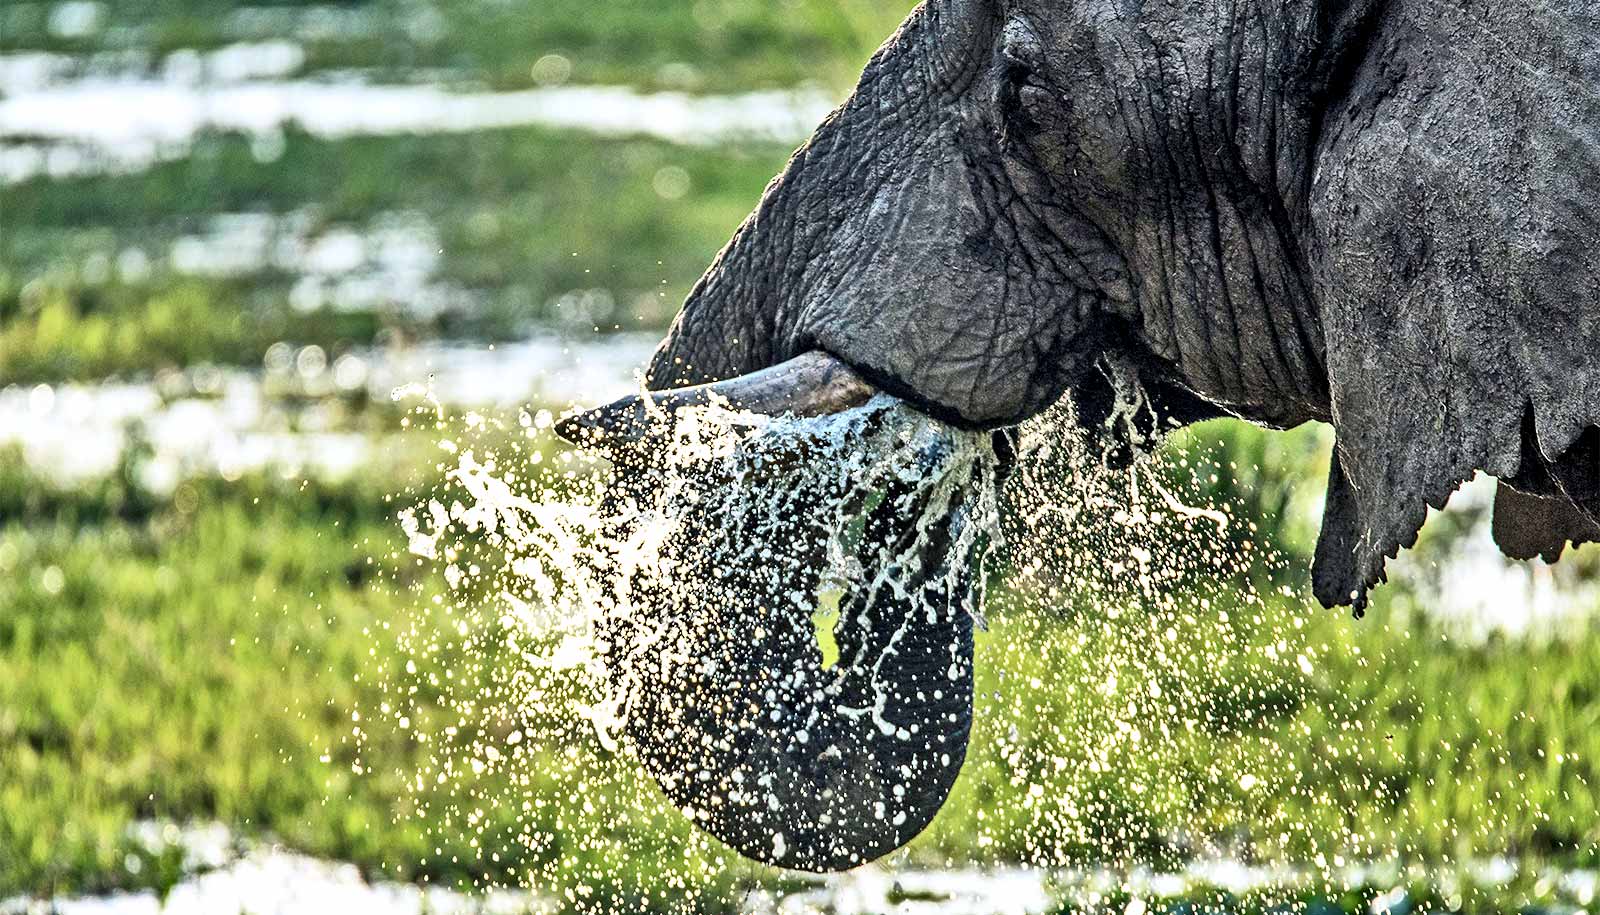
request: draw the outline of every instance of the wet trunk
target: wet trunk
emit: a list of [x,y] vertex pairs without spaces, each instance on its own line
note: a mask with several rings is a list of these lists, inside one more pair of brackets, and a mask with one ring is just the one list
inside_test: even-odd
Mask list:
[[[844,475],[822,487],[788,486],[779,503],[749,505],[741,497],[741,480],[725,474],[726,465],[709,467],[690,502],[709,507],[690,515],[662,554],[670,579],[637,578],[630,605],[607,635],[616,685],[627,700],[627,729],[641,761],[671,799],[703,828],[749,857],[790,868],[834,871],[867,862],[902,846],[932,821],[964,762],[972,711],[972,553],[962,487],[926,484],[923,473],[937,474],[950,446],[947,439],[924,438],[915,471],[876,478],[874,486]],[[838,589],[837,662],[826,668],[812,617],[819,593]],[[636,470],[628,479],[640,489],[625,498],[652,501],[650,474]],[[765,453],[744,465],[768,466]]]

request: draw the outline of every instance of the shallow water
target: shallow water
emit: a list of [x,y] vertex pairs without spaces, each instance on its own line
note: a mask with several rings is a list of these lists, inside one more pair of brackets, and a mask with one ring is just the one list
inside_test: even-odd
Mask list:
[[[1376,898],[1364,911],[1377,915],[1401,915],[1414,909],[1411,892],[1423,887],[1498,886],[1537,873],[1549,902],[1521,909],[1531,915],[1581,915],[1600,898],[1600,870],[1541,870],[1503,858],[1478,862],[1453,874],[1421,874],[1388,864],[1345,868],[1331,882],[1306,872],[1256,866],[1229,859],[1198,860],[1178,871],[1046,870],[1026,867],[927,869],[873,865],[840,875],[800,878],[801,886],[784,889],[753,887],[743,893],[740,908],[751,915],[1038,915],[1077,905],[1080,910],[1116,913],[1170,910],[1219,888],[1237,899],[1320,886],[1329,897],[1363,889]],[[48,900],[0,899],[0,915],[208,915],[220,912],[297,915],[346,915],[357,912],[389,915],[517,915],[563,911],[558,900],[534,890],[501,889],[472,893],[368,878],[352,866],[306,856],[272,842],[239,838],[217,823],[186,826],[145,821],[134,825],[131,833],[147,850],[182,849],[184,874],[163,899],[152,891],[61,897]],[[1348,911],[1342,906],[1320,909],[1331,914]]]
[[16,445],[29,465],[68,485],[113,473],[137,434],[151,450],[144,483],[155,492],[168,492],[180,479],[206,473],[232,479],[248,471],[273,468],[292,478],[308,476],[341,479],[368,462],[383,446],[384,438],[363,425],[345,422],[349,400],[389,403],[398,391],[403,402],[425,392],[436,402],[453,408],[514,410],[528,404],[552,405],[619,396],[637,388],[634,372],[656,343],[653,334],[619,334],[607,337],[566,338],[549,334],[497,345],[433,342],[406,347],[357,349],[331,360],[320,347],[274,346],[260,371],[200,366],[145,381],[16,386],[0,389],[0,446]]
[[[158,266],[186,276],[261,279],[264,274],[285,278],[289,308],[302,313],[320,310],[397,314],[424,322],[451,313],[470,317],[481,308],[480,296],[438,277],[444,249],[437,229],[424,214],[413,212],[378,212],[356,225],[324,225],[310,207],[279,215],[262,212],[221,213],[208,217],[200,230],[174,238],[163,253],[148,241],[117,256],[115,264],[105,252],[94,256],[79,271],[94,280],[108,279],[113,270],[125,281],[142,281]],[[599,324],[591,319],[583,329]]]
[[[271,842],[243,840],[218,825],[181,827],[145,821],[133,830],[151,850],[173,847],[184,849],[188,874],[176,883],[164,899],[152,891],[65,897],[34,901],[18,898],[0,901],[0,915],[208,915],[227,912],[294,915],[516,915],[564,911],[558,899],[530,890],[498,890],[469,894],[445,888],[369,879],[352,866],[308,857]],[[1055,898],[1047,873],[1027,868],[934,871],[867,868],[850,874],[811,880],[812,886],[779,891],[753,888],[744,895],[743,910],[754,915],[868,915],[892,911],[904,915],[1035,915],[1049,911]]]
[[37,176],[60,178],[89,174],[135,172],[186,156],[199,135],[215,130],[253,137],[258,156],[274,159],[288,127],[322,138],[451,133],[530,126],[583,130],[608,135],[642,135],[677,143],[704,145],[740,141],[796,143],[808,136],[837,101],[817,90],[758,91],[734,95],[692,95],[680,92],[643,93],[622,86],[561,86],[502,92],[431,85],[377,85],[356,74],[288,80],[305,56],[299,46],[281,41],[233,46],[205,53],[179,52],[170,56],[158,77],[118,59],[84,61],[44,52],[0,56],[0,184],[21,182]]

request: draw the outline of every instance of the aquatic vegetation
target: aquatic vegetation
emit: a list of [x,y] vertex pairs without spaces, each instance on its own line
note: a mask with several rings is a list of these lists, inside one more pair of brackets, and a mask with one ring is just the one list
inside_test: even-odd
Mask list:
[[[514,89],[554,82],[620,83],[670,89],[789,87],[806,81],[821,81],[840,89],[853,82],[865,60],[913,4],[904,0],[885,4],[854,0],[722,0],[701,4],[660,4],[627,0],[599,7],[576,0],[547,0],[533,17],[522,7],[480,0],[436,4],[378,0],[356,3],[261,4],[228,0],[70,3],[22,0],[0,9],[0,51],[35,49],[81,53],[102,50],[113,33],[146,55],[152,68],[193,66],[194,51],[293,35],[306,45],[299,72],[364,70],[392,78],[445,69],[461,80]],[[63,17],[60,7],[77,7],[79,11]]]
[[[289,131],[280,158],[259,162],[243,138],[207,137],[193,158],[157,166],[146,174],[29,182],[6,189],[8,220],[0,244],[0,384],[100,377],[191,363],[258,365],[267,348],[281,340],[333,349],[391,338],[519,339],[537,330],[585,333],[663,327],[673,308],[788,151],[784,148],[680,149],[647,140],[613,140],[541,130],[508,130],[469,135],[325,141]],[[430,247],[427,261],[385,247],[397,220]],[[667,201],[653,189],[657,175],[675,168],[694,189],[688,198]],[[228,275],[188,270],[225,255],[236,258]],[[408,282],[378,269],[389,255],[404,256]],[[195,185],[216,186],[218,193],[202,199],[190,192]],[[312,255],[328,260],[328,270],[315,270]],[[284,247],[304,255],[285,261]],[[364,269],[376,282],[357,284]],[[242,234],[239,224],[266,225]],[[615,206],[593,205],[615,195]]]

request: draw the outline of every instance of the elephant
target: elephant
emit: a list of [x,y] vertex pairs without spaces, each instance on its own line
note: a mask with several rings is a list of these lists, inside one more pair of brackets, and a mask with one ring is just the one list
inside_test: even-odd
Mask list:
[[[1314,421],[1332,425],[1335,443],[1310,581],[1322,604],[1362,609],[1399,549],[1413,544],[1428,512],[1479,470],[1499,479],[1493,532],[1508,555],[1557,559],[1567,543],[1600,540],[1600,42],[1600,7],[1586,0],[1534,0],[1512,13],[1467,0],[925,0],[870,60],[854,92],[796,153],[688,296],[645,372],[647,392],[562,421],[560,434],[579,443],[625,448],[652,416],[717,396],[762,413],[832,414],[883,391],[961,430],[1008,430],[1069,396],[1081,423],[1114,448],[1131,437],[1225,415],[1279,430]],[[962,762],[958,751],[908,773],[904,784],[860,783],[896,816],[774,844],[781,822],[816,821],[831,791],[792,792],[775,813],[731,802],[716,788],[668,794],[745,855],[813,871],[848,867],[901,846],[932,818]],[[839,776],[802,752],[766,761],[798,785]],[[964,751],[971,694],[962,713],[923,722]],[[911,752],[871,732],[848,758],[868,761]],[[930,640],[971,638],[944,617],[921,624]]]

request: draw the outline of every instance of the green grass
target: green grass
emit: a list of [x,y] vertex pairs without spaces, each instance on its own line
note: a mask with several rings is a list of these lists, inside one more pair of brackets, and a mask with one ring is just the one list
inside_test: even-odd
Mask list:
[[373,342],[384,328],[404,327],[408,323],[363,313],[317,312],[303,315],[280,307],[253,308],[246,304],[253,292],[242,283],[174,279],[169,283],[89,286],[74,283],[40,284],[11,300],[6,310],[14,317],[0,322],[0,385],[137,375],[164,368],[176,368],[203,363],[259,366],[268,347],[280,340],[319,345],[335,352],[348,346]]
[[[166,500],[138,491],[130,471],[96,488],[61,491],[27,475],[10,459],[0,501],[0,772],[0,896],[170,883],[178,874],[175,860],[145,860],[130,874],[126,825],[137,818],[216,820],[385,875],[461,884],[528,881],[543,888],[711,885],[697,905],[739,900],[737,887],[773,877],[698,838],[624,759],[606,757],[583,728],[534,712],[524,721],[469,721],[438,755],[414,735],[443,732],[448,698],[482,690],[486,703],[520,661],[502,640],[457,637],[454,616],[429,604],[444,589],[435,568],[396,551],[398,533],[379,477],[340,486],[195,480]],[[971,757],[949,805],[907,855],[918,862],[1173,863],[1208,847],[1268,858],[1448,862],[1501,853],[1567,863],[1600,864],[1600,631],[1562,640],[1465,644],[1409,617],[1399,591],[1385,591],[1362,623],[1264,586],[1244,602],[1226,581],[1201,581],[1167,605],[1117,614],[1069,600],[1052,613],[1009,613],[1000,599],[978,647],[980,703]],[[542,736],[520,765],[416,789],[409,780],[516,727]],[[1248,454],[1262,432],[1210,429],[1188,453]],[[375,713],[401,683],[423,686],[413,731]],[[398,674],[420,640],[436,646],[419,677]],[[430,673],[466,679],[430,695]],[[361,750],[353,740],[351,712],[363,712]]]
[[1549,882],[1542,883],[1534,879],[1518,879],[1509,886],[1485,887],[1463,877],[1461,890],[1440,889],[1439,875],[1395,874],[1393,880],[1376,880],[1352,887],[1315,887],[1271,890],[1238,894],[1216,887],[1200,886],[1167,898],[1137,897],[1124,890],[1084,895],[1088,898],[1071,900],[1057,910],[1057,915],[1122,915],[1137,900],[1150,915],[1409,915],[1413,913],[1449,913],[1453,915],[1505,915],[1510,912],[1532,915],[1585,911],[1574,904],[1573,894],[1560,892]]
[[[199,360],[252,364],[278,338],[330,346],[369,343],[380,331],[498,339],[564,320],[560,297],[576,290],[604,289],[616,307],[607,321],[577,326],[580,331],[662,327],[788,155],[781,147],[694,149],[645,140],[614,140],[542,130],[510,130],[468,135],[327,141],[292,132],[280,159],[258,163],[242,138],[206,138],[194,156],[138,175],[28,182],[7,190],[0,256],[0,384],[101,376]],[[423,320],[407,318],[403,302],[375,313],[295,312],[287,303],[289,280],[269,269],[231,281],[175,276],[160,266],[174,240],[203,232],[212,213],[307,213],[317,226],[363,230],[378,213],[417,213],[436,229],[442,248],[438,280],[465,290],[476,304],[470,311]],[[155,274],[126,285],[87,277],[82,266],[96,255],[113,261],[128,248],[142,249],[158,266]],[[656,173],[671,166],[687,172],[692,191],[680,200],[665,200],[652,190]]]
[[[367,542],[389,536],[375,500],[350,494],[285,491],[263,483],[230,488],[186,483],[166,505],[121,488],[113,507],[89,522],[90,498],[70,491],[9,508],[0,543],[6,581],[0,585],[0,665],[8,671],[0,686],[0,766],[8,775],[0,789],[0,894],[101,888],[163,879],[146,868],[132,875],[125,868],[127,822],[138,817],[211,818],[274,831],[294,843],[371,858],[370,819],[389,818],[381,785],[352,784],[346,804],[331,810],[321,800],[341,773],[310,758],[314,744],[327,742],[349,721],[344,708],[359,694],[360,632],[387,607],[368,590]],[[401,824],[388,831],[383,843],[391,849],[422,849],[414,829]]]
[[[1230,621],[1185,614],[1122,618],[1072,626],[1035,618],[1000,618],[978,652],[983,678],[976,760],[969,764],[951,807],[936,822],[934,848],[959,857],[974,853],[1068,864],[1178,858],[1196,847],[1169,841],[1177,834],[1256,857],[1305,861],[1340,854],[1351,860],[1463,861],[1502,853],[1595,863],[1600,847],[1600,729],[1600,633],[1541,643],[1459,644],[1435,627],[1397,622],[1381,604],[1364,623],[1292,600],[1270,600],[1252,609],[1231,605]],[[1214,609],[1230,608],[1228,591],[1211,594]],[[1140,740],[1117,735],[1123,722],[1142,731]],[[1026,762],[1020,769],[1000,758],[1014,751]],[[1026,787],[1041,783],[1042,797],[1029,798]],[[1083,760],[1100,760],[1102,772],[1085,768]],[[1150,684],[1161,686],[1161,699],[1151,701]]]
[[[106,4],[109,33],[67,38],[52,34],[48,22],[53,2],[23,0],[0,7],[0,51],[43,49],[79,53],[132,44],[160,55],[181,49],[205,49],[243,38],[302,40],[308,47],[308,70],[361,68],[401,79],[419,69],[448,69],[458,77],[509,88],[533,84],[533,64],[547,54],[561,54],[570,60],[569,80],[720,91],[820,82],[841,90],[851,85],[871,52],[885,39],[913,5],[903,0],[882,4],[859,0],[708,0],[697,2],[630,0],[598,4],[569,0],[541,0],[536,4],[468,0],[424,6],[392,0],[322,4],[303,3],[249,4],[224,0],[115,0]],[[266,32],[251,32],[229,16],[245,5],[276,14]],[[334,11],[334,28],[310,28],[326,18],[307,11],[313,6]]]
[[[175,855],[150,855],[126,830],[135,819],[222,821],[248,835],[270,835],[315,854],[356,863],[374,875],[459,884],[525,879],[557,853],[570,865],[569,882],[615,893],[681,852],[688,824],[636,812],[628,822],[633,864],[610,848],[576,852],[561,845],[537,853],[514,841],[514,828],[544,827],[559,813],[568,830],[599,832],[616,808],[604,805],[587,817],[564,806],[530,822],[515,800],[560,787],[556,778],[520,789],[505,778],[418,792],[406,784],[432,758],[410,733],[380,719],[367,726],[361,757],[352,738],[352,714],[375,711],[386,696],[377,682],[407,660],[399,654],[373,659],[391,626],[428,635],[449,621],[426,614],[429,596],[442,591],[438,570],[399,558],[390,505],[370,481],[323,487],[279,483],[262,476],[233,484],[202,480],[183,484],[168,503],[127,492],[123,483],[92,493],[54,490],[32,479],[33,499],[6,504],[0,531],[0,768],[0,899],[19,892],[45,894],[168,885],[181,875]],[[468,790],[491,790],[502,802],[477,830],[464,829],[450,814]],[[464,663],[447,652],[432,659],[446,669]],[[25,479],[12,464],[6,482]],[[415,816],[420,804],[437,816]]]
[[[939,855],[1080,864],[1126,861],[1175,862],[1204,848],[1268,860],[1416,861],[1434,865],[1504,855],[1600,864],[1600,630],[1591,625],[1557,636],[1463,641],[1431,616],[1415,583],[1402,580],[1379,589],[1365,621],[1319,607],[1308,595],[1309,557],[1329,446],[1326,430],[1312,427],[1281,434],[1224,421],[1195,427],[1170,444],[1158,478],[1187,504],[1229,506],[1233,522],[1223,536],[1208,523],[1151,522],[1134,542],[1155,552],[1156,577],[1144,585],[1097,576],[1127,545],[1105,521],[1049,533],[1066,544],[1054,599],[1008,593],[1040,588],[1039,576],[1002,578],[990,634],[979,639],[980,705],[973,758],[924,851]],[[1416,568],[1445,559],[1470,518],[1457,514],[1434,520],[1414,550]],[[1600,553],[1590,548],[1564,560],[1589,569]]]

